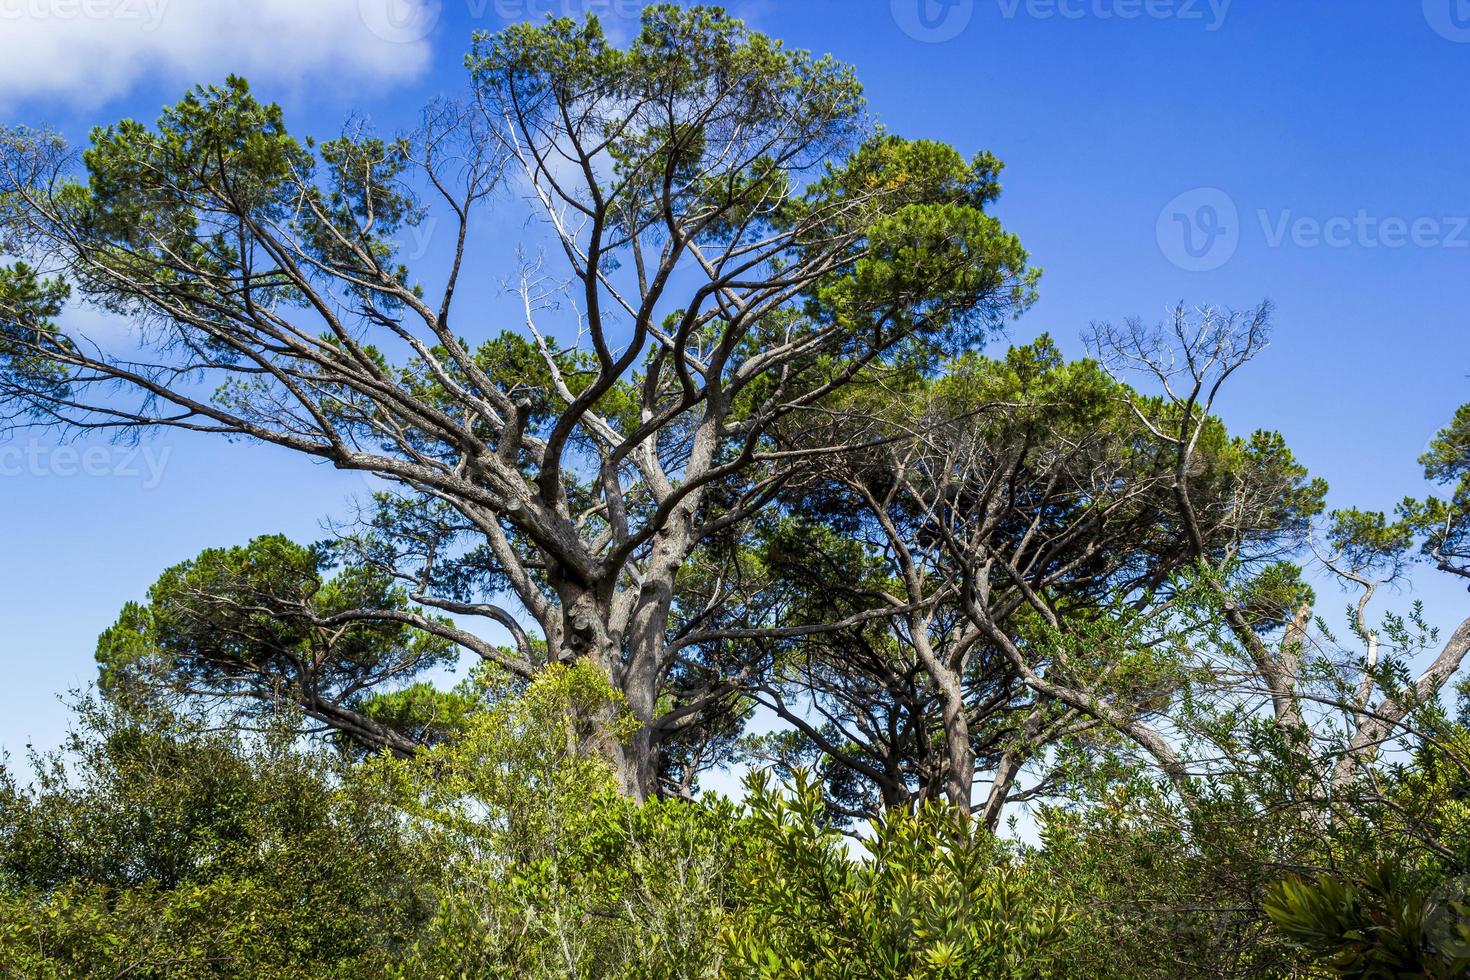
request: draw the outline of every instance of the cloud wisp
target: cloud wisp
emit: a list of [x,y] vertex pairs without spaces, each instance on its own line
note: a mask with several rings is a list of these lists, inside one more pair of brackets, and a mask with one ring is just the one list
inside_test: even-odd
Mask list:
[[404,28],[421,18],[425,0],[69,0],[0,0],[0,111],[7,111],[30,99],[48,99],[79,107],[93,106],[126,94],[133,86],[155,80],[189,82],[218,78],[232,72],[263,80],[346,82],[393,82],[414,77],[426,68],[432,51],[428,33]]

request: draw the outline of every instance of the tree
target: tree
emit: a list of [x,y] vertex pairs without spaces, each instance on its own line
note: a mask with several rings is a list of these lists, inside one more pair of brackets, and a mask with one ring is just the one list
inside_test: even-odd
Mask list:
[[[861,443],[863,451],[820,459],[798,510],[828,530],[804,535],[777,577],[805,582],[810,594],[796,618],[836,619],[862,608],[888,609],[886,620],[798,639],[777,670],[791,688],[811,693],[825,712],[827,731],[806,724],[805,736],[850,773],[869,783],[917,778],[919,800],[941,794],[955,806],[975,809],[994,828],[1008,800],[1043,794],[1066,775],[1056,748],[1116,732],[1167,759],[1172,748],[1147,722],[1162,716],[1189,677],[1152,630],[1177,603],[1178,582],[1199,562],[1175,493],[1175,455],[1153,432],[1178,424],[1178,410],[1166,400],[1144,397],[1114,379],[1095,361],[1064,362],[1049,338],[992,359],[967,355],[936,376],[888,377],[882,399],[861,390],[813,441]],[[1201,533],[1207,559],[1235,551],[1241,561],[1258,564],[1299,538],[1321,495],[1274,437],[1230,438],[1218,419],[1206,418],[1189,474],[1194,495],[1213,523]],[[769,690],[767,703],[800,729],[805,723]],[[983,802],[972,801],[972,787],[986,775],[990,785]],[[1029,788],[1019,781],[1026,765],[1042,768]],[[889,803],[906,795],[890,787],[881,794]],[[897,751],[904,762],[880,761]]]
[[[167,427],[246,437],[385,478],[400,488],[359,542],[380,566],[413,582],[412,602],[498,623],[514,636],[516,649],[470,648],[525,678],[548,660],[590,660],[624,693],[640,729],[625,747],[605,739],[631,795],[655,792],[664,712],[698,713],[701,702],[660,699],[679,662],[668,641],[682,563],[704,542],[766,506],[806,455],[781,445],[776,432],[880,364],[965,347],[1029,302],[1036,277],[1018,240],[985,211],[999,192],[997,159],[871,130],[852,71],[756,34],[716,9],[651,6],[627,49],[612,47],[595,19],[516,26],[474,42],[469,102],[431,106],[418,133],[386,141],[357,126],[321,144],[291,137],[278,107],[258,103],[242,79],[193,91],[150,128],[132,120],[95,131],[79,163],[54,135],[22,128],[0,138],[0,244],[39,271],[9,273],[52,296],[67,281],[86,302],[143,327],[143,351],[109,350],[55,326],[46,297],[11,286],[1,325],[0,396],[13,423],[133,433]],[[526,319],[520,332],[497,336],[455,303],[463,275],[476,275],[469,225],[503,186],[530,200],[549,235],[553,259],[527,256],[509,275]],[[434,294],[395,259],[392,236],[432,206],[449,219],[454,254]]]
[[[1417,548],[1442,571],[1463,575],[1453,541],[1465,518],[1463,494],[1449,501],[1403,502],[1398,521],[1352,509],[1333,512],[1324,528],[1313,527],[1326,486],[1307,479],[1277,435],[1256,435],[1245,464],[1263,492],[1242,494],[1242,515],[1267,517],[1242,523],[1211,505],[1204,459],[1210,439],[1210,416],[1223,385],[1266,346],[1269,330],[1268,306],[1239,315],[1207,310],[1192,316],[1181,308],[1163,330],[1152,331],[1133,321],[1123,329],[1099,328],[1092,339],[1113,370],[1139,370],[1162,388],[1174,425],[1151,425],[1151,434],[1174,458],[1171,486],[1195,569],[1179,642],[1199,664],[1214,663],[1213,681],[1196,692],[1200,704],[1215,700],[1218,718],[1252,719],[1262,710],[1270,722],[1276,749],[1316,785],[1317,799],[1302,801],[1309,809],[1351,789],[1360,767],[1373,759],[1385,744],[1411,733],[1421,708],[1431,707],[1470,649],[1470,619],[1458,625],[1416,677],[1408,675],[1408,662],[1438,640],[1416,611],[1411,617],[1390,616],[1384,632],[1371,626],[1366,613],[1379,588],[1397,580]],[[1314,555],[1326,571],[1360,593],[1349,624],[1357,650],[1342,644],[1314,614],[1315,597],[1294,563],[1318,531],[1327,541]],[[1429,478],[1451,484],[1464,474],[1464,445],[1454,425],[1440,434],[1422,460]],[[1238,727],[1194,724],[1206,757],[1242,759],[1244,754],[1221,743],[1242,734]],[[1218,528],[1227,531],[1223,549],[1212,549],[1209,536]]]
[[387,749],[399,755],[413,754],[420,746],[403,723],[393,727],[379,721],[383,706],[370,700],[387,684],[400,684],[453,657],[453,639],[474,650],[482,641],[409,604],[405,591],[392,577],[364,567],[348,567],[329,579],[323,578],[330,561],[324,550],[301,547],[280,536],[264,536],[242,547],[206,550],[196,558],[166,570],[150,590],[147,605],[127,604],[117,623],[99,638],[97,654],[103,690],[145,701],[158,687],[196,699],[218,701],[247,716],[299,710],[310,720],[333,729],[369,751]]
[[[1231,963],[1241,975],[1279,975],[1282,935],[1358,976],[1413,962],[1424,896],[1465,871],[1464,812],[1454,788],[1467,770],[1462,731],[1448,719],[1439,697],[1465,657],[1464,625],[1441,639],[1418,606],[1374,624],[1371,606],[1419,553],[1446,572],[1455,570],[1448,537],[1461,519],[1453,503],[1405,501],[1395,518],[1349,509],[1318,519],[1323,489],[1292,460],[1278,436],[1254,435],[1230,495],[1240,509],[1221,508],[1210,489],[1211,417],[1223,384],[1265,346],[1264,313],[1180,312],[1162,330],[1098,328],[1094,340],[1112,370],[1138,369],[1160,387],[1171,424],[1152,423],[1149,436],[1172,462],[1169,488],[1192,559],[1168,597],[1121,649],[1168,651],[1179,679],[1166,710],[1138,722],[1143,739],[1121,726],[1172,780],[1173,794],[1154,794],[1102,767],[1074,792],[1099,801],[1087,809],[1101,831],[1071,850],[1108,869],[1131,879],[1117,893],[1128,914],[1172,915],[1202,933],[1199,962]],[[1314,561],[1353,593],[1341,638],[1316,611],[1319,601],[1298,562]],[[1454,483],[1455,436],[1452,424],[1424,457],[1427,476]],[[1043,816],[1064,831],[1047,848],[1062,859],[1069,814],[1059,809]],[[1060,697],[1088,693],[1047,673],[1040,679],[1057,682]],[[1408,971],[1462,969],[1426,958]],[[1252,528],[1235,515],[1269,515],[1282,514]],[[1133,398],[1140,420],[1149,419],[1148,401]],[[1208,545],[1213,530],[1226,530],[1219,550]]]

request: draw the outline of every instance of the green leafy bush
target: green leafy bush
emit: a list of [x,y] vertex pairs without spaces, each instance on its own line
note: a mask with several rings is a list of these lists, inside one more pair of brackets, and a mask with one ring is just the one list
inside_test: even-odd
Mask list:
[[173,719],[135,716],[88,704],[66,754],[32,759],[36,783],[23,789],[9,772],[0,773],[0,969],[7,976],[304,977],[380,970],[397,957],[429,913],[428,896],[415,883],[415,860],[393,810],[374,794],[339,776],[334,757],[300,751],[283,732],[250,739]]
[[1446,980],[1470,975],[1470,902],[1454,888],[1435,895],[1405,881],[1387,864],[1368,873],[1360,882],[1326,875],[1311,883],[1297,878],[1273,885],[1265,900],[1265,908],[1281,931],[1309,953],[1329,975],[1367,980],[1405,980],[1416,977]]
[[1044,883],[1023,864],[1010,859],[996,841],[965,818],[941,807],[898,813],[872,826],[857,855],[827,822],[821,788],[800,774],[788,793],[758,777],[749,782],[750,815],[744,838],[746,856],[737,875],[738,906],[726,933],[729,950],[726,976],[756,980],[819,978],[823,980],[954,980],[971,977],[1037,977],[1050,975],[1068,917],[1064,909],[1045,895]]

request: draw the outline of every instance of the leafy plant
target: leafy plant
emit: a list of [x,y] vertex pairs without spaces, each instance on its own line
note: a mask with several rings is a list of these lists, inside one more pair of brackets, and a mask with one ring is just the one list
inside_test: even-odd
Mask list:
[[1404,980],[1415,977],[1449,980],[1470,974],[1470,904],[1462,890],[1427,892],[1412,885],[1390,866],[1382,865],[1355,881],[1325,875],[1312,882],[1296,879],[1279,882],[1265,895],[1265,909],[1279,928],[1332,975],[1367,980]]
[[748,782],[749,827],[745,839],[746,857],[737,878],[739,907],[725,933],[730,950],[727,976],[752,980],[819,978],[823,980],[956,980],[971,977],[1046,977],[1068,919],[1067,911],[1044,896],[1041,883],[1025,865],[1011,860],[997,842],[968,819],[938,805],[914,813],[898,812],[872,825],[860,844],[864,854],[854,854],[843,836],[826,823],[823,793],[804,773],[785,792],[759,775]]

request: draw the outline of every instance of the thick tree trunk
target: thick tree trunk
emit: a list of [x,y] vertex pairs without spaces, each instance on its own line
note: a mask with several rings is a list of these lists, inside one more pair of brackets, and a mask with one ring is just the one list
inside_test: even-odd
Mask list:
[[612,689],[622,695],[638,727],[628,736],[626,715],[620,706],[609,703],[598,709],[588,721],[594,726],[594,746],[613,766],[621,791],[633,799],[645,800],[657,791],[657,768],[653,722],[657,693],[657,673],[648,669],[647,658],[639,655],[635,635],[626,661],[623,637],[613,627],[612,599],[602,592],[562,581],[555,587],[560,603],[564,645],[555,658],[563,662],[589,661],[602,671]]
[[[617,631],[611,603],[583,595],[565,605],[568,645],[561,658],[565,660],[588,659],[603,672],[612,688],[623,697],[625,711],[610,706],[593,721],[603,729],[598,748],[615,767],[621,789],[628,796],[641,802],[659,794],[659,732],[657,720],[661,660],[672,591],[668,583],[646,582],[639,593],[626,637]],[[629,735],[628,715],[634,723]]]
[[627,667],[622,688],[629,709],[638,726],[623,745],[620,778],[624,793],[633,799],[644,801],[657,795],[659,791],[659,763],[655,713],[657,705],[658,683],[656,664],[635,653]]
[[633,606],[626,633],[619,687],[638,726],[624,747],[621,775],[626,795],[641,801],[659,795],[660,785],[658,702],[664,676],[669,617],[673,608],[675,581],[690,546],[692,512],[699,495],[695,493],[677,512],[663,532],[657,535]]
[[940,682],[946,754],[945,763],[945,795],[951,805],[968,813],[972,804],[972,791],[975,765],[964,696],[957,678],[947,675]]

